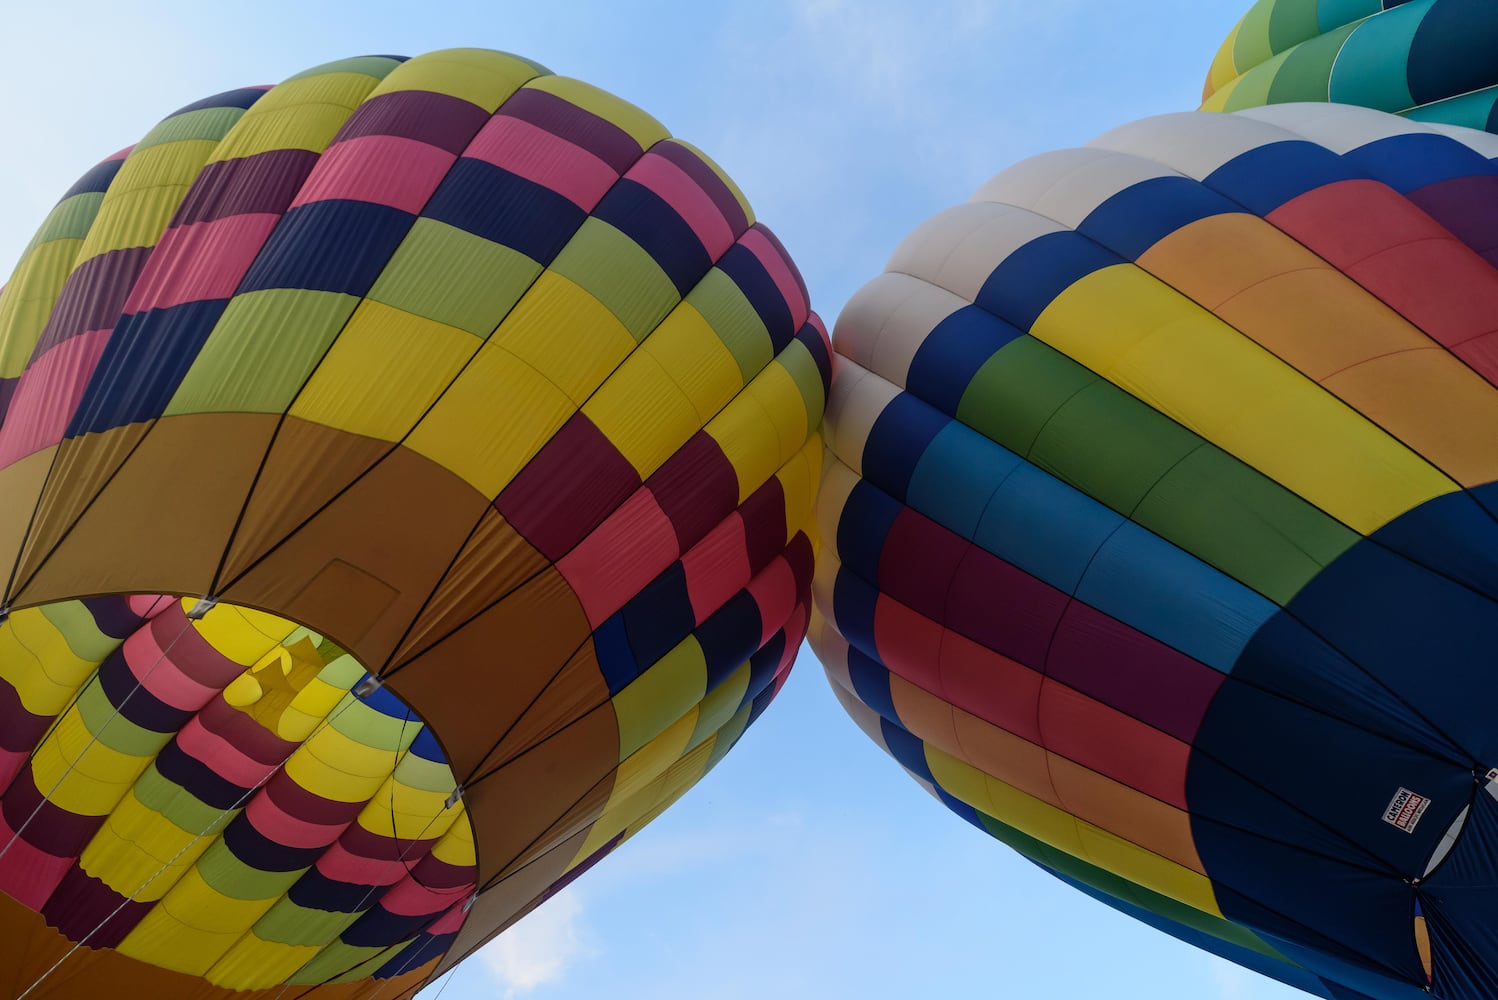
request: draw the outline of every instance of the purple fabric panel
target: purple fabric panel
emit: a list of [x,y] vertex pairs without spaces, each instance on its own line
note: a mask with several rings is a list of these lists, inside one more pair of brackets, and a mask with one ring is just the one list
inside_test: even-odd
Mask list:
[[677,166],[707,194],[729,225],[736,240],[750,225],[742,206],[716,172],[702,160],[697,153],[673,140],[665,140],[654,145],[650,151]]
[[143,619],[131,609],[128,596],[117,596],[86,598],[81,601],[94,619],[95,624],[102,633],[111,637],[122,640],[139,628]]
[[226,657],[209,643],[191,624],[181,604],[174,604],[152,619],[148,627],[158,648],[167,652],[171,662],[180,673],[203,686],[221,690],[242,673],[245,668]]
[[484,109],[454,96],[425,91],[402,91],[377,96],[361,105],[338,132],[333,143],[364,136],[385,135],[413,139],[459,155],[490,117]]
[[593,153],[621,175],[639,158],[642,152],[634,139],[614,124],[547,92],[523,87],[500,107],[497,113],[529,122]]
[[155,905],[149,901],[131,901],[75,866],[68,871],[43,908],[42,913],[49,924],[73,941],[88,939],[88,948],[116,948]]
[[1225,675],[1080,602],[1071,603],[1058,627],[1047,664],[1047,676],[1183,741],[1192,742],[1204,716]]
[[699,431],[649,478],[646,484],[675,529],[680,551],[685,552],[703,538],[709,531],[733,512],[738,505],[738,484],[735,469],[713,437],[704,431]]
[[175,213],[171,225],[177,227],[243,214],[284,214],[318,159],[318,154],[306,150],[283,149],[269,151],[238,159],[210,163],[203,168]]
[[79,265],[68,277],[31,357],[38,358],[52,348],[76,335],[92,330],[113,329],[132,288],[154,248],[136,247],[101,254]]
[[1484,175],[1453,178],[1411,191],[1406,197],[1480,255],[1486,256],[1498,249],[1498,176]]
[[265,786],[261,793],[268,796],[274,804],[289,815],[312,824],[324,826],[346,825],[355,819],[364,806],[363,802],[340,802],[323,798],[301,787],[283,771],[279,771]]
[[432,853],[427,853],[413,868],[411,874],[413,879],[426,888],[438,891],[455,889],[475,885],[476,865],[454,865],[444,861]]
[[404,860],[410,864],[414,863],[434,846],[439,838],[434,837],[416,840],[398,839],[371,831],[359,823],[354,823],[346,829],[338,839],[339,847],[358,857],[383,861]]
[[583,875],[622,843],[625,835],[621,832],[612,838],[582,862],[565,873],[542,894],[538,903],[546,901],[566,888]]
[[4,420],[20,379],[19,376],[12,378],[0,378],[0,425],[3,425]]
[[34,773],[28,765],[17,775],[0,801],[5,820],[14,831],[26,826],[22,839],[27,843],[54,857],[76,858],[100,828],[107,817],[80,816],[46,801],[35,783]]
[[747,553],[751,574],[757,573],[784,551],[787,528],[783,487],[778,478],[772,477],[745,500],[740,509],[745,531]]
[[32,715],[24,706],[16,689],[9,683],[0,680],[0,750],[25,754],[34,748],[52,722],[53,716]]
[[[299,744],[279,738],[249,715],[232,707],[220,697],[213,700],[197,715],[198,722],[209,732],[231,744],[241,753],[266,767],[267,773],[284,762]],[[205,761],[207,765],[211,766],[213,761]]]

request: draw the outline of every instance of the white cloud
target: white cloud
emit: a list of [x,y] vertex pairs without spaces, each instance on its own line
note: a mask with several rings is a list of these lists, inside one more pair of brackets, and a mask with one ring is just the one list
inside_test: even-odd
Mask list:
[[543,986],[561,981],[572,963],[588,954],[581,917],[584,909],[577,895],[569,888],[562,891],[484,947],[476,957],[505,991],[505,1000],[512,1000]]

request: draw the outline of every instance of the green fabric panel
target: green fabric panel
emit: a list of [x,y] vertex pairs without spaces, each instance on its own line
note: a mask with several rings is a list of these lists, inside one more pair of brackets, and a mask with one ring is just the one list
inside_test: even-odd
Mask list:
[[347,294],[299,289],[269,289],[240,295],[232,299],[165,411],[165,415],[207,412],[250,412],[283,413],[360,301]]
[[816,423],[814,417],[822,412],[825,405],[824,393],[820,373],[815,360],[801,341],[792,341],[781,353],[777,359],[790,375],[800,391],[802,398],[806,401],[809,425]]
[[98,743],[117,752],[141,759],[153,759],[175,734],[154,732],[138,725],[117,712],[100,683],[92,682],[84,687],[75,704],[85,726]]
[[181,140],[221,140],[246,112],[240,108],[229,107],[225,108],[205,108],[173,116],[164,120],[151,129],[135,147],[137,151],[154,146]]
[[1290,50],[1271,84],[1268,97],[1268,103],[1284,103],[1301,101],[1326,102],[1329,98],[1331,72],[1343,45],[1354,29],[1351,25],[1340,27],[1329,33],[1312,39]]
[[368,294],[368,298],[487,338],[519,300],[543,270],[542,265],[521,253],[433,219],[419,218],[396,250]]
[[1252,468],[1204,441],[1151,489],[1131,518],[1282,606],[1324,568],[1362,537],[1357,533]]
[[[350,690],[360,682],[367,672],[350,653],[331,659],[319,673],[317,678],[331,686]],[[324,639],[324,646],[318,650],[325,656],[324,648],[331,644],[329,640]]]
[[725,272],[714,266],[698,283],[685,299],[703,316],[738,363],[744,384],[748,384],[756,374],[769,364],[774,355],[771,338],[761,318],[736,284]]
[[743,696],[747,691],[752,672],[750,665],[747,661],[706,694],[699,704],[697,721],[692,735],[688,742],[690,748],[700,744],[715,732],[730,723],[736,714]]
[[362,914],[312,909],[301,906],[284,897],[279,900],[254,924],[253,933],[262,940],[297,946],[321,945],[336,938]]
[[70,239],[81,240],[86,236],[94,221],[104,197],[104,192],[86,192],[66,199],[54,207],[25,248],[22,257],[41,244],[57,240]]
[[1286,60],[1287,55],[1282,55],[1254,67],[1242,75],[1224,103],[1223,110],[1229,112],[1250,108],[1261,107],[1269,103],[1269,95],[1280,68]]
[[190,834],[208,836],[218,832],[237,814],[238,810],[225,811],[205,803],[159,773],[154,761],[134,784],[133,793],[142,804],[154,810],[182,830]]
[[989,358],[973,376],[958,405],[956,415],[958,420],[1020,455],[1027,454],[1050,416],[1070,397],[1099,380],[1099,376],[1032,337],[1017,337]]
[[675,286],[649,253],[618,229],[595,217],[589,217],[561,251],[551,266],[553,270],[587,290],[617,317],[638,343],[650,333],[680,300]]
[[1361,22],[1348,37],[1334,68],[1331,79],[1330,96],[1333,102],[1351,104],[1391,112],[1402,112],[1415,105],[1408,86],[1408,57],[1411,43],[1430,2],[1417,1]]
[[1185,926],[1299,968],[1246,928],[1186,905],[1172,898],[1138,885],[1035,839],[979,811],[974,810],[987,833],[1032,860],[1114,897]]
[[196,865],[197,872],[206,884],[228,897],[240,900],[268,900],[282,897],[308,869],[299,869],[288,872],[262,871],[247,864],[236,856],[223,840],[216,840],[201,856]]
[[[397,952],[395,948],[370,946],[354,947],[335,940],[285,981],[293,985],[315,985],[330,981],[339,982],[344,980],[343,974],[354,967],[356,971],[366,963],[377,958],[381,963]],[[365,974],[354,976],[350,973],[353,978],[362,978]]]
[[330,726],[349,738],[375,750],[396,753],[407,751],[423,726],[413,715],[408,719],[395,718],[372,708],[355,697],[343,701],[329,717]]
[[1268,34],[1270,48],[1273,53],[1286,52],[1295,46],[1320,34],[1315,4],[1301,0],[1286,2],[1281,1],[1272,8],[1269,19]]
[[42,606],[41,613],[64,637],[70,650],[82,659],[93,662],[101,662],[122,644],[122,640],[101,632],[93,616],[82,602],[74,600],[52,603]]
[[748,727],[753,704],[751,700],[741,707],[729,721],[718,730],[713,748],[710,753],[706,770],[710,771],[731,751]]
[[1240,74],[1267,61],[1275,54],[1270,43],[1270,25],[1277,0],[1258,0],[1245,15],[1240,25],[1234,45],[1233,61]]
[[1328,32],[1334,28],[1355,23],[1383,10],[1382,0],[1319,0],[1317,7],[1318,24],[1322,32]]
[[393,773],[397,781],[409,787],[428,791],[448,793],[456,786],[456,780],[448,764],[441,762],[429,760],[416,754],[405,754]]
[[356,73],[369,76],[380,81],[397,66],[401,64],[399,60],[378,56],[364,56],[344,59],[331,62],[306,70],[286,78],[283,83],[332,73]]
[[707,665],[701,645],[693,635],[688,635],[612,698],[618,724],[619,760],[623,761],[679,720],[702,700],[706,693]]
[[80,245],[70,241],[57,240],[40,246],[32,253],[23,258],[6,290],[4,308],[8,321],[0,330],[0,376],[17,377],[25,371],[62,288],[77,259]]
[[1487,130],[1492,119],[1495,105],[1498,101],[1498,88],[1488,88],[1415,108],[1407,113],[1407,117],[1413,120],[1462,126],[1479,130]]

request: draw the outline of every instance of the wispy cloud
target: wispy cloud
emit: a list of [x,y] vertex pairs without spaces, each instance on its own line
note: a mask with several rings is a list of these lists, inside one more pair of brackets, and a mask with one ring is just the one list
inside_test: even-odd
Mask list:
[[543,986],[557,983],[564,979],[570,965],[589,954],[582,917],[583,905],[573,890],[568,889],[561,892],[483,948],[477,958],[504,990],[505,1000],[513,1000]]

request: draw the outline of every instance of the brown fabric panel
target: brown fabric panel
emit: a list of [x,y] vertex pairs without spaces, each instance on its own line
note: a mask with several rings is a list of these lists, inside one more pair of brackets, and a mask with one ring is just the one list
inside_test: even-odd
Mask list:
[[[399,448],[299,529],[288,536],[242,576],[222,580],[222,600],[268,609],[328,634],[374,672],[380,669],[487,505],[485,499],[463,481],[422,456]],[[385,604],[373,619],[368,610],[338,598],[337,582],[357,580],[362,592]],[[409,703],[441,732],[442,726],[419,701]],[[317,450],[308,451],[308,462],[316,460]]]
[[546,849],[557,841],[545,836],[561,818],[567,817],[580,802],[594,802],[600,784],[610,788],[618,757],[617,726],[612,705],[604,705],[469,788],[464,797],[473,822],[480,886],[509,868],[514,860]]
[[493,508],[489,507],[434,593],[427,607],[395,654],[392,663],[397,666],[480,613],[499,596],[506,595],[551,564],[532,546]]
[[502,880],[513,877],[545,856],[560,842],[567,842],[578,836],[586,836],[608,806],[615,784],[617,768],[596,783],[569,809],[555,820],[536,844],[520,853],[498,874]]
[[77,439],[66,457],[69,473],[54,476],[44,499],[44,512],[27,552],[23,574],[29,573],[55,543],[58,549],[15,598],[26,605],[102,593],[149,592],[197,594],[206,592],[275,419],[262,414],[203,414],[159,419],[125,465],[69,531],[74,515],[93,495],[97,476],[87,475],[91,468],[104,476],[141,434],[141,424]]
[[392,690],[420,712],[433,727],[459,780],[478,771],[492,749],[583,645],[591,645],[589,627],[570,588],[556,570],[547,570],[419,657],[399,667],[388,679]]
[[224,580],[230,580],[245,571],[251,564],[378,461],[392,447],[390,443],[287,417],[277,432],[253,490],[225,562]]
[[590,637],[570,659],[553,681],[536,696],[535,700],[511,726],[489,755],[483,760],[477,770],[480,775],[501,766],[554,734],[571,722],[610,702],[610,695],[597,661],[592,641]]
[[[124,956],[112,950],[95,950],[83,947],[76,950],[28,996],[28,1000],[75,1000],[117,997],[168,1000],[289,1000],[302,995],[306,987],[283,990],[281,986],[251,991],[236,991],[214,986],[199,978],[159,968]],[[44,923],[43,917],[7,896],[0,894],[0,1000],[14,1000],[73,948],[72,943]],[[309,996],[318,1000],[359,1000],[383,986],[380,996],[396,996],[431,975],[435,961],[422,967],[390,980],[367,980],[344,984],[332,984],[314,989]]]
[[545,854],[479,896],[468,918],[447,954],[442,958],[433,976],[441,975],[515,923],[542,903],[541,897],[565,872],[570,861],[583,846],[587,836],[585,831],[549,848]]
[[25,541],[28,527],[50,467],[56,448],[50,447],[22,459],[0,470],[0,569],[7,578],[19,559],[21,547]]

